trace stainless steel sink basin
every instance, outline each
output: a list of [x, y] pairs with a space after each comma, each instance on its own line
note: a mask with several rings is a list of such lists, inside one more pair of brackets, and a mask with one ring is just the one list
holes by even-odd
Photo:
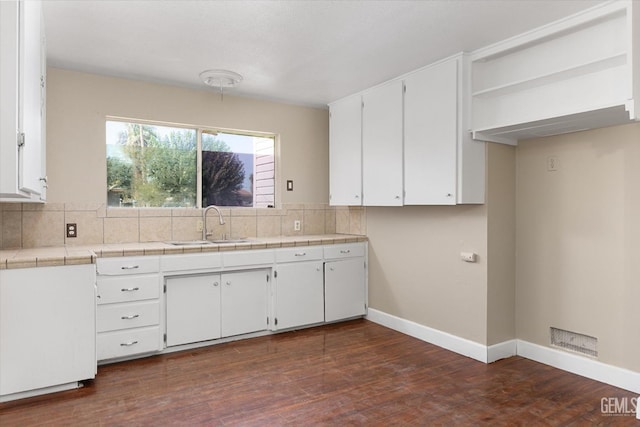
[[187, 240], [183, 241], [169, 241], [165, 243], [177, 246], [189, 246], [208, 245], [213, 244], [213, 242], [205, 240]]
[[216, 240], [196, 240], [174, 241], [169, 241], [165, 243], [176, 246], [197, 246], [201, 245], [224, 244], [231, 244], [240, 243], [248, 241], [248, 239], [220, 239]]

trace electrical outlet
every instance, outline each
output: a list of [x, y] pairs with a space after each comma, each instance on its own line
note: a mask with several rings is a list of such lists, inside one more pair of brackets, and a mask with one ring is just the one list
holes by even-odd
[[67, 223], [66, 226], [66, 237], [69, 238], [73, 238], [77, 237], [77, 224], [75, 223]]
[[550, 156], [548, 157], [547, 158], [547, 171], [556, 171], [559, 169], [560, 163], [559, 165], [559, 160], [557, 156]]
[[203, 220], [198, 220], [196, 226], [196, 231], [201, 232], [203, 231], [204, 223], [203, 225]]
[[294, 231], [301, 231], [301, 221], [299, 220], [295, 220], [294, 223]]

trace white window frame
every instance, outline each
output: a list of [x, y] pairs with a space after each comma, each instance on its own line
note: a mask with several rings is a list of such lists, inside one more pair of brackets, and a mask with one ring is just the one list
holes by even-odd
[[[192, 130], [196, 130], [196, 145], [197, 149], [196, 158], [197, 165], [196, 166], [196, 209], [203, 208], [202, 203], [202, 132], [234, 134], [245, 136], [269, 138], [273, 138], [274, 144], [273, 151], [274, 149], [274, 208], [279, 208], [281, 205], [280, 177], [281, 173], [280, 162], [280, 136], [276, 133], [256, 131], [250, 131], [218, 127], [205, 126], [201, 125], [159, 121], [117, 116], [105, 116], [105, 129], [107, 121], [114, 121], [147, 125], [179, 128]], [[224, 206], [224, 208], [245, 209], [260, 209], [257, 207]], [[103, 139], [106, 144], [106, 133]], [[176, 207], [166, 209], [181, 209]], [[163, 209], [161, 206], [156, 208]], [[105, 157], [105, 166], [106, 164], [106, 155]]]

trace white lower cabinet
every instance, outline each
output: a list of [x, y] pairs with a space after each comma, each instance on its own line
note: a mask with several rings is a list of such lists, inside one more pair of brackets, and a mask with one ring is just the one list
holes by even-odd
[[161, 309], [159, 267], [159, 257], [147, 256], [145, 257], [130, 257], [98, 259], [97, 268], [99, 274], [97, 279], [98, 295], [97, 322], [97, 356], [99, 361], [121, 358], [160, 351], [163, 347], [161, 324]]
[[325, 321], [330, 322], [365, 315], [367, 307], [366, 278], [366, 250], [363, 243], [325, 246], [324, 285]]
[[365, 273], [364, 260], [356, 258], [354, 259], [325, 262], [325, 321], [334, 321], [364, 315], [366, 312]]
[[53, 387], [60, 391], [62, 385], [76, 386], [78, 381], [94, 378], [96, 371], [96, 355], [95, 320], [96, 314], [95, 265], [87, 265], [29, 268], [0, 271], [0, 402], [42, 393]]
[[166, 277], [166, 346], [173, 346], [243, 334], [267, 329], [267, 289], [270, 278], [270, 270], [262, 269], [238, 272]]
[[275, 318], [271, 329], [276, 330], [324, 322], [324, 313], [323, 264], [322, 260], [277, 265], [277, 276], [275, 280]]
[[204, 342], [268, 330], [276, 331], [362, 316], [366, 313], [366, 242], [355, 243], [213, 253], [111, 258], [98, 258], [98, 303], [97, 324], [99, 361], [118, 360], [162, 351], [166, 348]]
[[323, 248], [319, 246], [285, 248], [276, 250], [276, 265], [274, 275], [273, 302], [273, 321], [270, 326], [273, 331], [324, 322], [324, 313]]
[[212, 274], [208, 275], [170, 277], [166, 279], [166, 346], [172, 346], [221, 338], [221, 327], [220, 304], [221, 295], [220, 288], [220, 274]]
[[267, 299], [268, 293], [267, 289], [270, 278], [270, 270], [256, 270], [224, 274], [221, 278], [221, 331], [223, 337], [238, 335], [267, 329]]

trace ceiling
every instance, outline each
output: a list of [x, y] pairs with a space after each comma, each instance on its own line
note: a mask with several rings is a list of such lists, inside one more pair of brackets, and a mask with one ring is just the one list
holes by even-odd
[[590, 7], [601, 2], [588, 0], [476, 0], [374, 1], [280, 0], [264, 1], [120, 0], [80, 1], [46, 0], [43, 4], [50, 66], [94, 73], [204, 89], [198, 74], [207, 69], [228, 69], [244, 75], [244, 82], [227, 93], [318, 107], [461, 51], [471, 51]]

